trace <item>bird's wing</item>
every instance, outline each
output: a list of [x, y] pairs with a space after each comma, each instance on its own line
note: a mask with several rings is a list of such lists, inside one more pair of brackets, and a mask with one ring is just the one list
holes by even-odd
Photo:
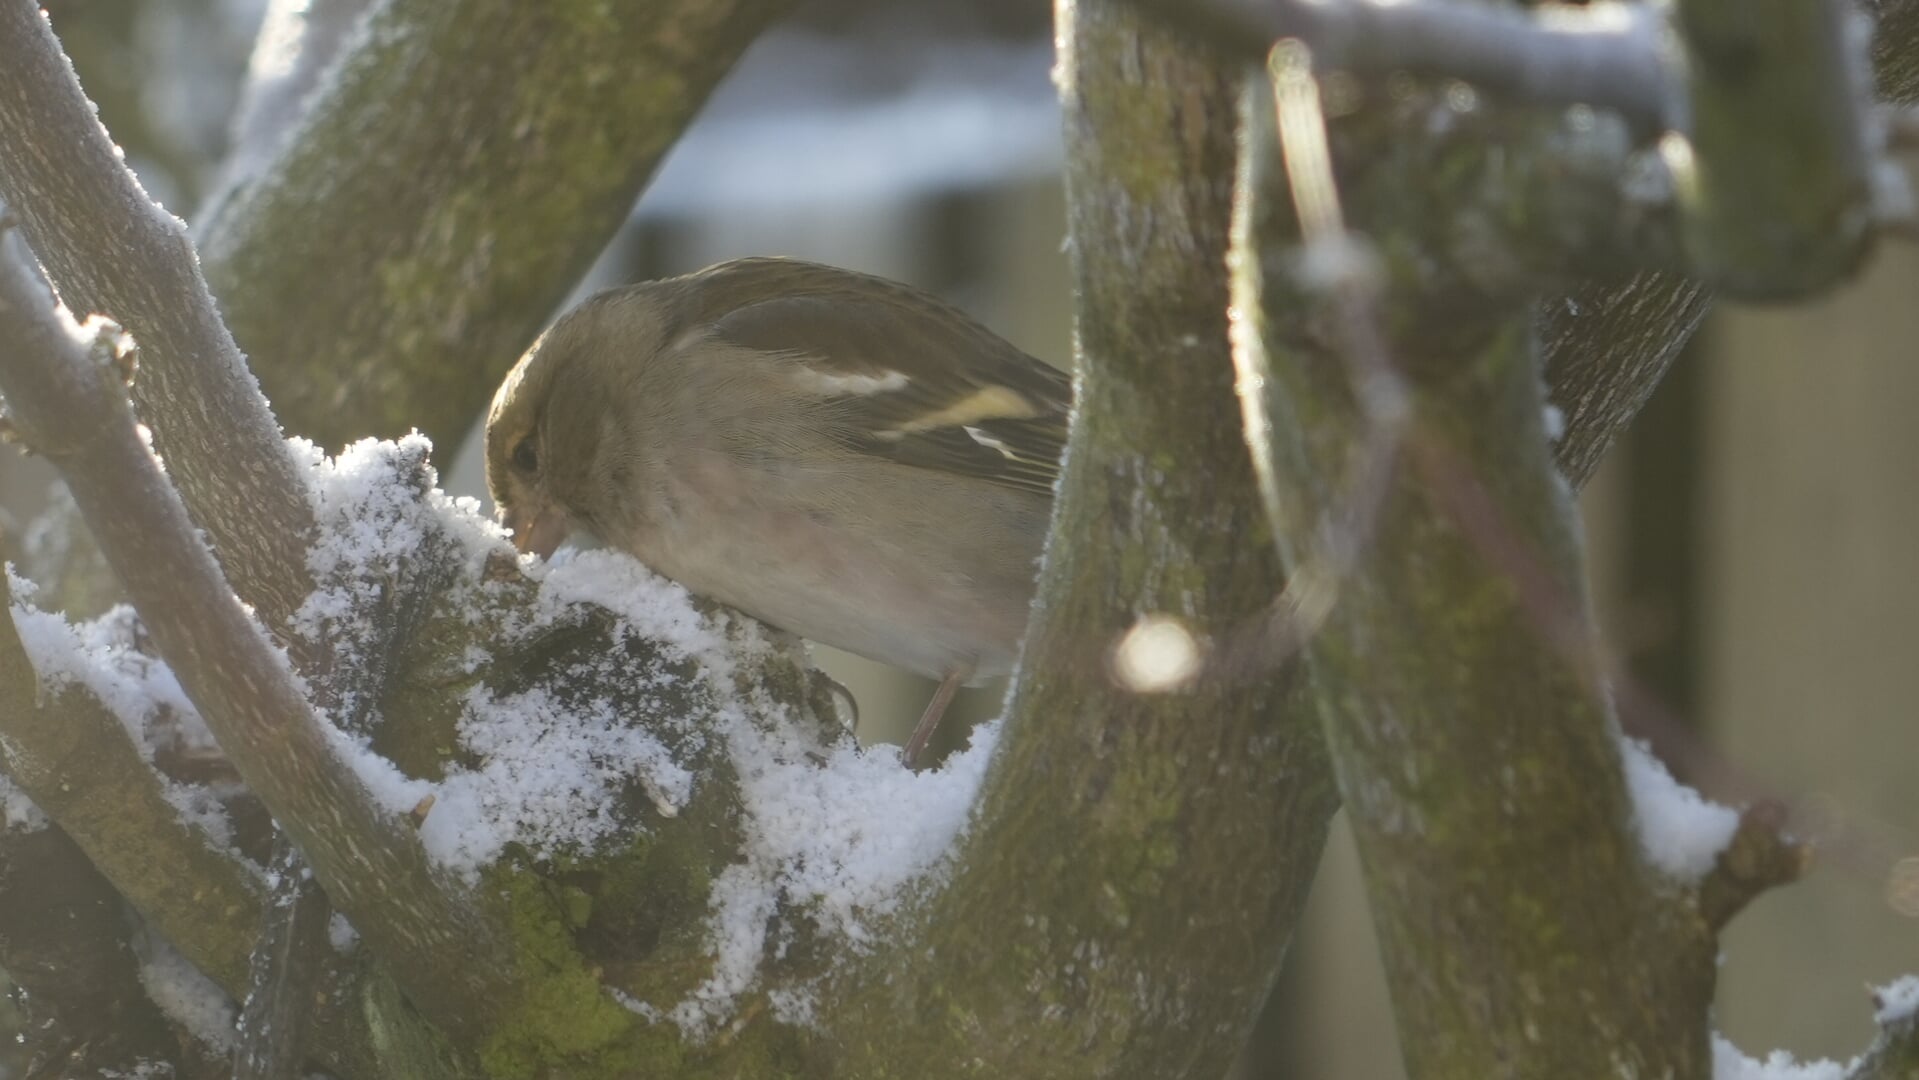
[[908, 286], [839, 269], [783, 260], [757, 259], [725, 264], [695, 277], [731, 276], [707, 282], [700, 306], [713, 313], [711, 332], [722, 340], [791, 359], [790, 377], [817, 396], [836, 420], [835, 435], [847, 448], [909, 465], [975, 477], [1015, 488], [1051, 494], [1059, 467], [1072, 391], [1069, 377], [1014, 347], [959, 310]]

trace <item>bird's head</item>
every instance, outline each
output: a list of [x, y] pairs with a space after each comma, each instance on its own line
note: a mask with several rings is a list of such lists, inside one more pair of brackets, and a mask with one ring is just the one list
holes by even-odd
[[527, 350], [497, 390], [488, 415], [485, 434], [486, 481], [502, 522], [512, 530], [514, 544], [520, 550], [548, 558], [575, 528], [593, 528], [606, 464], [622, 425], [617, 413], [628, 371], [637, 366], [636, 355], [658, 350], [657, 302], [637, 286], [599, 293], [565, 314]]

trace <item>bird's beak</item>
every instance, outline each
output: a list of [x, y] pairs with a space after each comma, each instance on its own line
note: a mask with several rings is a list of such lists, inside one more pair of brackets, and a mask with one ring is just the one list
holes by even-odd
[[570, 532], [570, 525], [564, 512], [549, 503], [541, 503], [526, 513], [509, 515], [505, 524], [511, 529], [514, 546], [522, 553], [534, 553], [542, 559], [548, 559]]

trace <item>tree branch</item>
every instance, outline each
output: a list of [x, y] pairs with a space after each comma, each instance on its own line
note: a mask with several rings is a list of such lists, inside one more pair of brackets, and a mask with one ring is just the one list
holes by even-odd
[[1858, 16], [1851, 4], [1832, 0], [1678, 0], [1675, 13], [1689, 62], [1690, 114], [1683, 141], [1670, 137], [1664, 147], [1678, 177], [1681, 202], [1686, 208], [1688, 246], [1697, 275], [1745, 299], [1784, 299], [1824, 289], [1853, 272], [1867, 254], [1876, 226], [1871, 172], [1876, 151], [1865, 144], [1865, 111], [1871, 103], [1863, 44], [1849, 23]]
[[0, 362], [0, 383], [23, 435], [57, 466], [167, 662], [244, 778], [306, 854], [336, 905], [356, 918], [422, 1010], [455, 1031], [484, 1032], [488, 1018], [512, 1004], [512, 963], [501, 932], [477, 911], [465, 891], [432, 867], [411, 828], [376, 809], [363, 785], [334, 751], [285, 659], [233, 597], [210, 553], [200, 544], [184, 508], [136, 432], [119, 383], [62, 328], [36, 278], [19, 258], [0, 258], [0, 338], [17, 344]]
[[[1597, 1060], [1646, 1075], [1698, 1075], [1707, 1072], [1706, 1011], [1711, 999], [1713, 945], [1655, 885], [1636, 848], [1614, 731], [1595, 677], [1572, 512], [1549, 458], [1524, 302], [1493, 298], [1451, 308], [1437, 334], [1418, 242], [1472, 172], [1443, 166], [1414, 173], [1396, 166], [1404, 131], [1379, 116], [1354, 116], [1339, 126], [1339, 189], [1380, 247], [1399, 256], [1383, 264], [1385, 357], [1355, 357], [1306, 330], [1371, 272], [1363, 262], [1327, 279], [1300, 280], [1289, 191], [1333, 189], [1289, 139], [1282, 168], [1270, 88], [1255, 84], [1236, 233], [1234, 305], [1251, 319], [1236, 342], [1251, 435], [1266, 485], [1267, 516], [1291, 571], [1301, 566], [1376, 420], [1367, 399], [1383, 376], [1402, 381], [1407, 449], [1382, 502], [1375, 539], [1359, 553], [1304, 654], [1347, 811], [1358, 839], [1409, 1070], [1417, 1076], [1525, 1077], [1576, 1074]], [[1302, 141], [1323, 130], [1316, 104], [1286, 115]], [[1307, 246], [1342, 243], [1336, 214], [1321, 214]], [[1625, 950], [1620, 943], [1651, 940], [1661, 948]]]
[[1645, 4], [1538, 4], [1526, 9], [1435, 0], [1316, 2], [1309, 0], [1139, 0], [1175, 24], [1197, 31], [1228, 55], [1258, 63], [1276, 41], [1295, 37], [1309, 46], [1318, 71], [1341, 71], [1380, 84], [1397, 74], [1460, 80], [1510, 102], [1548, 106], [1582, 104], [1615, 111], [1640, 135], [1647, 138], [1672, 125], [1679, 95], [1661, 37], [1661, 15]]
[[0, 598], [8, 612], [0, 621], [0, 757], [9, 776], [77, 843], [103, 875], [188, 958], [231, 994], [245, 988], [250, 927], [259, 919], [264, 892], [256, 875], [231, 852], [215, 850], [204, 834], [186, 824], [163, 794], [160, 776], [137, 754], [122, 724], [89, 692], [79, 685], [46, 691], [26, 655], [11, 614], [14, 603], [8, 581], [0, 580]]
[[[1665, 371], [1703, 321], [1712, 298], [1697, 282], [1663, 274], [1645, 274], [1624, 283], [1591, 282], [1540, 304], [1538, 318], [1552, 399], [1566, 417], [1566, 433], [1555, 449], [1563, 471], [1574, 487], [1582, 486], [1654, 390]], [[1919, 4], [1909, 0], [1867, 0], [1865, 6], [1878, 21], [1871, 52], [1880, 91], [1890, 102], [1907, 105], [1919, 100]], [[1794, 116], [1806, 105], [1794, 105]]]
[[206, 530], [233, 584], [271, 628], [280, 628], [310, 590], [304, 559], [313, 524], [298, 475], [269, 409], [212, 303], [182, 224], [146, 197], [103, 131], [35, 0], [0, 0], [0, 199], [9, 204], [69, 310], [106, 314], [132, 334], [140, 349], [140, 374], [135, 394], [173, 481], [198, 526]]
[[654, 167], [738, 56], [791, 0], [661, 0], [607, 5], [596, 0], [388, 0], [369, 12], [270, 163], [205, 224], [200, 250], [224, 313], [286, 425], [333, 449], [369, 433], [393, 437], [417, 427], [446, 455], [456, 448], [501, 377], [624, 220]]
[[1902, 1007], [1890, 1007], [1875, 995], [1875, 1001], [1880, 1007], [1880, 1031], [1872, 1046], [1846, 1071], [1847, 1080], [1906, 1080], [1919, 1075], [1919, 1010], [1907, 1003]]
[[832, 1012], [835, 1075], [1221, 1076], [1244, 1043], [1294, 929], [1335, 804], [1322, 749], [1288, 670], [1208, 665], [1197, 679], [1163, 693], [1136, 693], [1113, 676], [1113, 650], [1143, 619], [1177, 627], [1199, 651], [1223, 648], [1261, 614], [1282, 583], [1260, 519], [1250, 464], [1234, 421], [1223, 265], [1234, 153], [1236, 81], [1211, 60], [1116, 0], [1066, 0], [1058, 8], [1079, 362], [1076, 407], [1036, 608], [996, 755], [949, 885], [927, 904], [897, 950], [855, 970], [853, 991]]

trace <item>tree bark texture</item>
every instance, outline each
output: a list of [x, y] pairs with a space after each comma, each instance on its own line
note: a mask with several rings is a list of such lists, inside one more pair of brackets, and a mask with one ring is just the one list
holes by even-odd
[[[1271, 984], [1303, 902], [1335, 803], [1320, 740], [1291, 671], [1269, 664], [1257, 645], [1281, 577], [1261, 517], [1232, 391], [1224, 262], [1232, 185], [1237, 79], [1232, 69], [1113, 0], [1068, 0], [1057, 8], [1078, 347], [1077, 403], [1040, 591], [997, 756], [951, 884], [924, 909], [923, 949], [900, 949], [878, 967], [913, 989], [893, 1006], [907, 1037], [875, 1042], [855, 1028], [839, 1033], [844, 1075], [939, 1076], [978, 1070], [1031, 1077], [1221, 1076], [1243, 1043]], [[1200, 678], [1168, 694], [1141, 694], [1121, 686], [1108, 668], [1115, 645], [1143, 616], [1176, 618], [1209, 655]]]
[[789, 3], [785, 0], [646, 0], [638, 2], [483, 0], [392, 0], [374, 7], [271, 164], [222, 205], [200, 235], [202, 257], [226, 318], [287, 428], [333, 450], [361, 436], [396, 437], [417, 428], [449, 455], [488, 401], [493, 388], [623, 221], [654, 168], [741, 52]]
[[[1575, 513], [1543, 436], [1543, 399], [1524, 297], [1464, 297], [1448, 286], [1445, 325], [1407, 316], [1434, 308], [1424, 267], [1447, 254], [1411, 255], [1437, 233], [1418, 208], [1448, 198], [1448, 183], [1475, 183], [1471, 170], [1444, 152], [1426, 168], [1406, 169], [1395, 125], [1359, 115], [1340, 125], [1334, 147], [1345, 208], [1381, 252], [1380, 287], [1377, 310], [1352, 313], [1382, 329], [1380, 342], [1342, 332], [1312, 282], [1295, 273], [1299, 241], [1278, 148], [1271, 87], [1259, 79], [1250, 95], [1235, 254], [1235, 306], [1249, 319], [1238, 345], [1255, 453], [1263, 454], [1268, 514], [1291, 573], [1306, 572], [1324, 522], [1335, 520], [1378, 422], [1358, 398], [1390, 377], [1404, 394], [1403, 443], [1373, 512], [1375, 520], [1304, 651], [1313, 705], [1325, 725], [1341, 793], [1359, 845], [1410, 1075], [1423, 1079], [1585, 1075], [1600, 1061], [1628, 1075], [1702, 1077], [1711, 1071], [1706, 1037], [1715, 945], [1691, 898], [1658, 880], [1637, 851], [1614, 727], [1590, 637]], [[1379, 347], [1373, 372], [1352, 351]]]

